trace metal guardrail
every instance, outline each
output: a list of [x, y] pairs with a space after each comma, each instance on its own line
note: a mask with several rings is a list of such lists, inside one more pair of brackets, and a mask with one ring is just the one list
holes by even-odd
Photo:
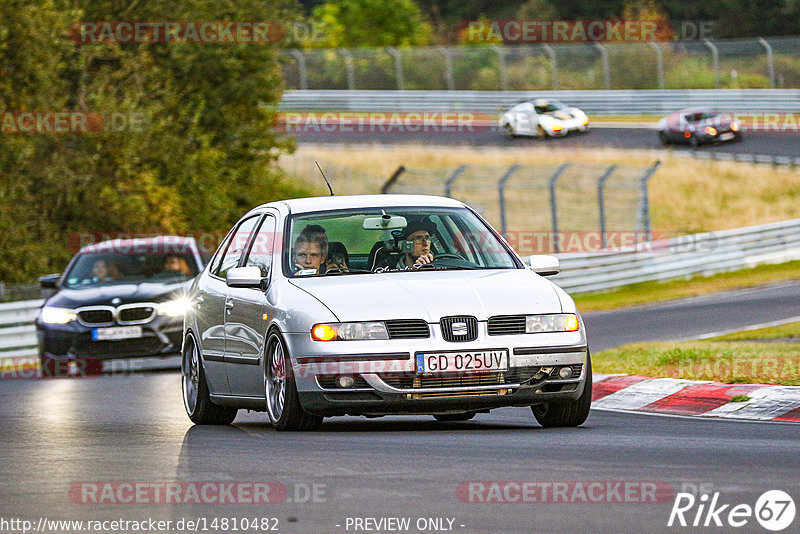
[[800, 89], [741, 89], [699, 90], [607, 90], [543, 91], [447, 91], [297, 90], [285, 92], [279, 109], [285, 111], [348, 111], [414, 113], [427, 112], [465, 112], [495, 114], [506, 111], [518, 103], [535, 98], [553, 98], [580, 109], [591, 115], [664, 115], [679, 109], [691, 107], [710, 107], [722, 111], [744, 113], [796, 113], [800, 108]]
[[27, 300], [0, 304], [0, 358], [25, 357], [35, 357], [38, 353], [36, 331], [33, 322], [39, 309], [44, 301], [40, 300]]
[[637, 247], [617, 252], [577, 253], [559, 254], [563, 272], [551, 279], [563, 288], [575, 292], [601, 291], [640, 282], [682, 278], [700, 274], [706, 275], [727, 271], [753, 267], [761, 264], [782, 262], [800, 259], [800, 219], [724, 231], [698, 234], [641, 244]]
[[[563, 272], [550, 278], [562, 288], [575, 292], [601, 291], [639, 282], [674, 279], [701, 274], [709, 274], [752, 267], [763, 264], [800, 260], [800, 219], [785, 221], [731, 230], [683, 236], [671, 239], [639, 244], [635, 249], [610, 252], [558, 254]], [[33, 357], [37, 355], [35, 330], [32, 323], [43, 300], [29, 300], [0, 304], [0, 359], [14, 357]]]

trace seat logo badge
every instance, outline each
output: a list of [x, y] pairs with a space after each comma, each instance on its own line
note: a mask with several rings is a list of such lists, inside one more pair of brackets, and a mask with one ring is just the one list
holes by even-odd
[[111, 304], [116, 305], [120, 303], [121, 301], [121, 299], [117, 297], [116, 297], [111, 300]]
[[455, 336], [465, 336], [468, 334], [468, 330], [467, 323], [463, 322], [456, 322], [452, 324], [452, 334]]

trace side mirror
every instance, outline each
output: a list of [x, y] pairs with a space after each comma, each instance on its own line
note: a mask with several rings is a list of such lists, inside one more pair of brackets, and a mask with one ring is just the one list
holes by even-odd
[[230, 287], [255, 288], [261, 288], [263, 279], [260, 267], [251, 266], [247, 267], [232, 268], [226, 272], [226, 284]]
[[39, 286], [40, 284], [41, 289], [58, 289], [58, 282], [62, 274], [58, 273], [56, 274], [51, 274], [42, 276], [38, 278]]
[[530, 269], [542, 276], [546, 276], [558, 274], [560, 271], [560, 264], [557, 257], [550, 255], [530, 255]]

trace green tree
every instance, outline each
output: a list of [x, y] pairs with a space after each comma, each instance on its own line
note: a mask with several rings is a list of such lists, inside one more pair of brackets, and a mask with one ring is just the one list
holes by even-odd
[[412, 0], [329, 0], [313, 9], [313, 18], [322, 28], [323, 39], [320, 46], [332, 48], [348, 47], [424, 45], [430, 43], [432, 30], [430, 25], [425, 19], [418, 5]]
[[143, 128], [87, 133], [45, 134], [0, 134], [0, 247], [6, 254], [0, 266], [0, 280], [7, 282], [29, 280], [42, 272], [61, 270], [71, 253], [67, 245], [70, 234], [81, 232], [171, 232], [224, 231], [247, 209], [263, 202], [305, 193], [285, 181], [275, 165], [278, 156], [292, 147], [291, 141], [278, 135], [272, 125], [283, 88], [273, 45], [246, 43], [220, 44], [177, 43], [99, 43], [79, 45], [68, 38], [69, 25], [81, 20], [186, 21], [245, 21], [280, 20], [292, 7], [292, 3], [265, 5], [258, 0], [231, 1], [187, 0], [174, 4], [98, 1], [75, 2], [0, 0], [0, 111], [77, 111], [105, 117], [143, 118]]

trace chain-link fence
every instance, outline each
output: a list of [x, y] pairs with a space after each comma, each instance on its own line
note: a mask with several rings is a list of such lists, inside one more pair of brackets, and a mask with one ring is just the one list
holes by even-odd
[[800, 36], [783, 38], [625, 43], [490, 45], [385, 48], [284, 50], [280, 55], [287, 89], [452, 90], [519, 90], [664, 89], [740, 88], [800, 88]]

